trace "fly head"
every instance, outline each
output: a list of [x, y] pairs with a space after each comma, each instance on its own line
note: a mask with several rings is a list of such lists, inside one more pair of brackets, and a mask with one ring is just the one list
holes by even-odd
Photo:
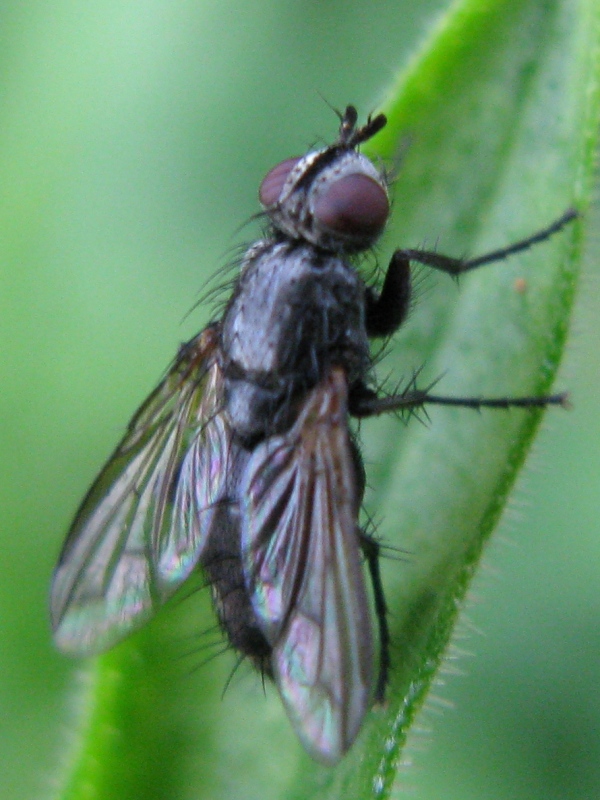
[[367, 157], [358, 152], [357, 147], [381, 129], [385, 123], [385, 117], [380, 115], [367, 122], [365, 126], [356, 128], [356, 110], [350, 105], [342, 117], [338, 140], [332, 145], [301, 157], [286, 159], [271, 169], [261, 184], [259, 192], [260, 202], [275, 228], [292, 239], [306, 241], [323, 250], [338, 253], [351, 253], [367, 249], [372, 246], [381, 234], [388, 219], [390, 208], [386, 178]]

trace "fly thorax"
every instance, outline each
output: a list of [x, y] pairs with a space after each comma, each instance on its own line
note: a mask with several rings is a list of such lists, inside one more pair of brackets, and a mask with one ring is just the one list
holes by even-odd
[[241, 275], [232, 300], [225, 314], [222, 330], [223, 371], [225, 376], [225, 403], [232, 427], [241, 438], [254, 440], [266, 434], [284, 430], [293, 422], [296, 400], [318, 383], [333, 363], [344, 367], [350, 383], [364, 375], [369, 363], [369, 351], [364, 322], [364, 285], [357, 273], [338, 256], [319, 251], [309, 245], [280, 242], [259, 251], [253, 250], [244, 262]]

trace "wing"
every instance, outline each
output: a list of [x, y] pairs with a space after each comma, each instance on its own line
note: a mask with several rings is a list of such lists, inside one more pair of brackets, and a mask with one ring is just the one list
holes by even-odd
[[86, 656], [108, 648], [145, 622], [191, 571], [204, 545], [219, 494], [228, 449], [226, 424], [217, 412], [221, 399], [221, 375], [217, 361], [218, 331], [210, 326], [183, 347], [163, 381], [134, 416], [124, 437], [83, 500], [65, 542], [53, 578], [50, 606], [55, 642], [63, 651]]
[[350, 748], [371, 701], [373, 682], [373, 644], [372, 625], [361, 562], [357, 520], [357, 478], [347, 426], [347, 388], [344, 373], [337, 368], [310, 394], [291, 430], [285, 435], [271, 438], [257, 448], [249, 463], [241, 486], [242, 544], [245, 574], [255, 613], [273, 649], [272, 664], [274, 677], [293, 725], [308, 751], [322, 762], [333, 764]]

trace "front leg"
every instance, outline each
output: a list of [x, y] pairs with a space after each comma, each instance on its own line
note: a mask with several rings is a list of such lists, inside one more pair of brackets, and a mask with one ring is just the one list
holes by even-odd
[[482, 266], [498, 262], [518, 253], [525, 251], [538, 244], [547, 240], [560, 231], [568, 224], [578, 217], [578, 213], [574, 208], [569, 208], [557, 219], [546, 227], [525, 238], [506, 247], [489, 252], [475, 258], [467, 259], [455, 258], [435, 252], [416, 249], [406, 249], [398, 251], [395, 254], [408, 260], [423, 264], [456, 277]]
[[369, 338], [390, 336], [399, 328], [406, 318], [410, 306], [411, 292], [411, 279], [409, 258], [401, 251], [396, 251], [392, 257], [385, 278], [381, 292], [378, 296], [374, 289], [368, 287], [366, 295], [365, 316], [366, 331]]
[[388, 268], [381, 293], [378, 295], [374, 289], [367, 288], [365, 305], [366, 329], [368, 337], [385, 337], [395, 332], [405, 320], [410, 306], [411, 290], [410, 261], [416, 262], [456, 277], [485, 265], [494, 263], [526, 250], [539, 243], [545, 241], [561, 230], [579, 215], [575, 209], [570, 208], [550, 225], [528, 237], [508, 246], [471, 259], [454, 258], [436, 252], [417, 249], [399, 249], [393, 255]]

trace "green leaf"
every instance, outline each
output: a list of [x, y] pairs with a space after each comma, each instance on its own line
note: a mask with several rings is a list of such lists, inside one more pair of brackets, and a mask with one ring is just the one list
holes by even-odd
[[[389, 125], [372, 143], [371, 154], [400, 163], [394, 191], [394, 216], [384, 241], [386, 248], [426, 246], [448, 254], [481, 253], [534, 233], [574, 204], [584, 215], [575, 225], [526, 254], [463, 277], [458, 287], [447, 277], [417, 271], [417, 305], [379, 369], [381, 375], [405, 376], [423, 365], [422, 382], [442, 376], [436, 391], [450, 395], [515, 396], [549, 392], [564, 346], [579, 267], [586, 208], [589, 201], [599, 117], [600, 10], [595, 0], [473, 0], [454, 4], [385, 96]], [[371, 490], [366, 501], [385, 541], [405, 551], [405, 560], [386, 564], [384, 577], [394, 641], [392, 678], [386, 710], [374, 708], [354, 749], [334, 771], [318, 766], [300, 751], [274, 694], [253, 708], [246, 728], [228, 725], [226, 704], [219, 704], [219, 674], [200, 703], [174, 678], [177, 649], [173, 638], [172, 606], [144, 631], [97, 661], [82, 692], [81, 721], [56, 798], [170, 798], [231, 796], [223, 786], [264, 786], [263, 796], [294, 798], [388, 797], [409, 728], [440, 665], [483, 546], [498, 520], [541, 417], [536, 411], [482, 412], [435, 408], [425, 426], [414, 420], [405, 428], [393, 417], [365, 423], [361, 430]], [[203, 736], [186, 737], [195, 716], [202, 717]], [[190, 706], [173, 696], [175, 683]]]
[[[409, 141], [396, 187], [391, 242], [413, 247], [423, 244], [449, 254], [482, 253], [515, 241], [547, 225], [572, 205], [584, 213], [582, 221], [529, 253], [464, 277], [457, 291], [448, 278], [427, 279], [424, 296], [384, 365], [426, 366], [421, 381], [443, 376], [435, 392], [463, 396], [517, 396], [549, 393], [563, 351], [581, 257], [581, 239], [592, 180], [598, 121], [598, 54], [599, 12], [595, 3], [539, 2], [467, 2], [456, 5], [435, 31], [431, 45], [401, 76], [386, 108], [391, 122], [373, 146], [389, 159], [404, 139]], [[387, 571], [386, 582], [395, 644], [390, 708], [365, 731], [364, 752], [340, 769], [327, 796], [387, 796], [408, 729], [440, 665], [483, 545], [496, 524], [540, 420], [539, 412], [503, 412], [432, 409], [426, 426], [413, 423], [400, 432], [391, 419], [381, 421], [377, 438], [369, 442], [365, 458], [377, 468], [370, 505], [385, 539], [406, 550], [406, 562]]]

